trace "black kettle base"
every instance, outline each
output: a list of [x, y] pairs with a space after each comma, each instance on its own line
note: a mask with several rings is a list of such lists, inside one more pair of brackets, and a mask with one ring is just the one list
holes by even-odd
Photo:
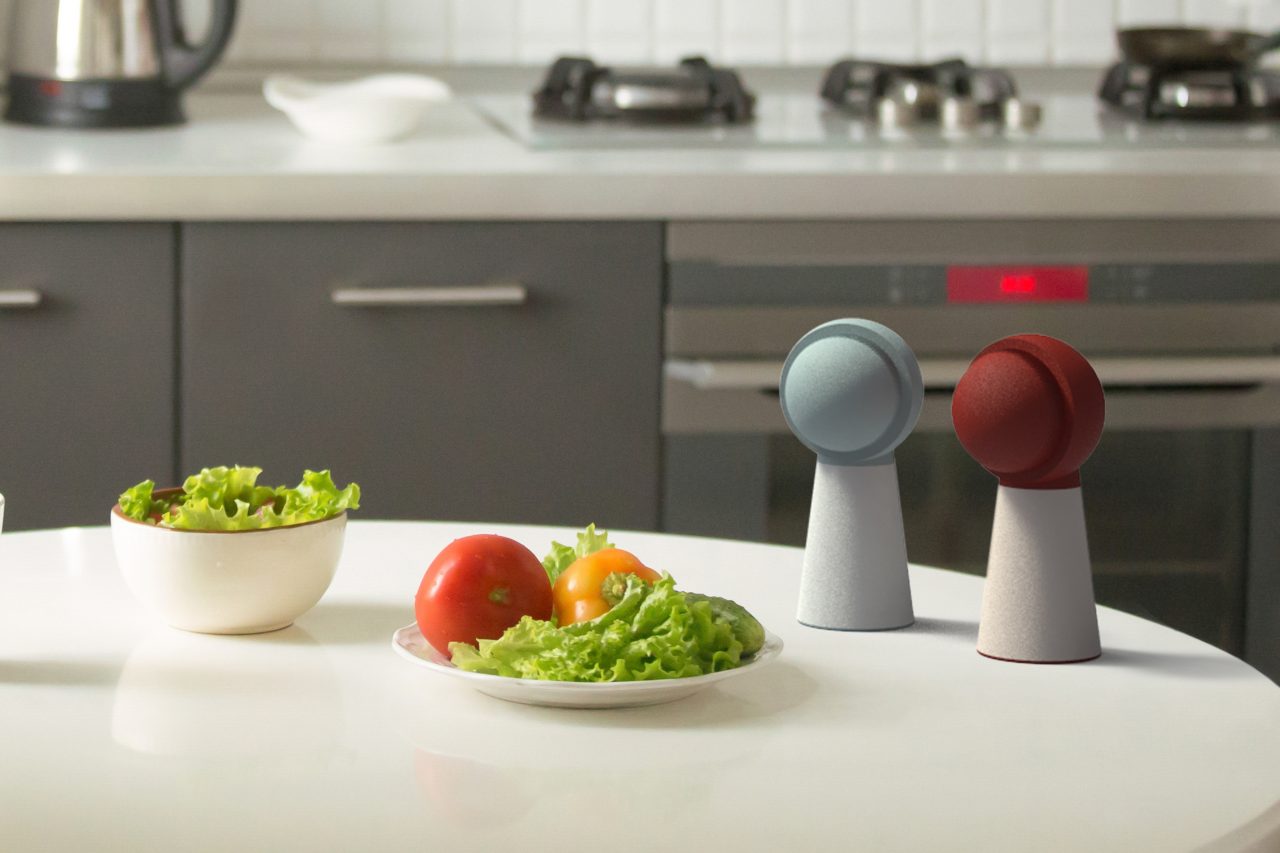
[[7, 121], [31, 125], [78, 128], [105, 128], [150, 127], [182, 124], [186, 120], [181, 101], [181, 94], [157, 80], [131, 80], [65, 81], [10, 73], [8, 80], [9, 101], [3, 117]]

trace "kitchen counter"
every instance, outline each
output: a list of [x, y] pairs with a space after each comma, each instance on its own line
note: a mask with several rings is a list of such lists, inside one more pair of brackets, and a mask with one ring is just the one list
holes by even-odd
[[962, 147], [739, 148], [683, 150], [531, 150], [461, 101], [436, 109], [415, 137], [393, 145], [353, 147], [307, 140], [257, 95], [206, 93], [190, 97], [191, 124], [159, 130], [76, 131], [0, 125], [0, 220], [228, 220], [781, 219], [1087, 217], [1280, 217], [1280, 145], [1211, 148], [969, 145]]

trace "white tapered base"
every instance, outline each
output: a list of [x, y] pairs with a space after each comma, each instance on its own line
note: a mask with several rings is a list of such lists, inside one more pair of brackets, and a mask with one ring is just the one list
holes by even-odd
[[840, 630], [883, 630], [904, 627], [914, 622], [896, 466], [895, 462], [871, 466], [839, 466], [818, 462], [802, 573], [797, 620], [811, 627]]
[[1079, 488], [1037, 490], [999, 486], [978, 637], [978, 651], [985, 656], [1016, 662], [1064, 663], [1095, 659], [1101, 652], [1081, 492]]

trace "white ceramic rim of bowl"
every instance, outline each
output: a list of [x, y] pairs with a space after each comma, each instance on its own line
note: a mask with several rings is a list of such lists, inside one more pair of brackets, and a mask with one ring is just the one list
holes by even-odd
[[[785, 645], [780, 637], [767, 630], [764, 645], [745, 663], [733, 669], [684, 678], [621, 682], [577, 682], [518, 678], [463, 671], [445, 661], [442, 655], [425, 641], [416, 622], [396, 630], [390, 639], [393, 650], [402, 657], [425, 668], [483, 685], [519, 685], [530, 690], [573, 689], [591, 691], [607, 690], [614, 693], [642, 693], [647, 691], [668, 690], [674, 685], [703, 686], [761, 668], [776, 659]], [[432, 657], [425, 657], [416, 653], [407, 641], [415, 637], [420, 641], [417, 645], [429, 649]]]

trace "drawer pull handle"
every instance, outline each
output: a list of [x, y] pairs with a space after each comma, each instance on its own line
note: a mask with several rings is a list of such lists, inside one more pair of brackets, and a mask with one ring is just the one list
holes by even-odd
[[527, 289], [522, 284], [508, 283], [496, 283], [486, 285], [451, 287], [355, 288], [342, 288], [332, 291], [332, 300], [335, 305], [346, 307], [373, 308], [408, 307], [456, 307], [517, 306], [525, 304], [528, 299]]
[[43, 300], [43, 295], [40, 291], [32, 289], [11, 289], [7, 290], [0, 290], [0, 310], [13, 309], [34, 309], [40, 306]]

